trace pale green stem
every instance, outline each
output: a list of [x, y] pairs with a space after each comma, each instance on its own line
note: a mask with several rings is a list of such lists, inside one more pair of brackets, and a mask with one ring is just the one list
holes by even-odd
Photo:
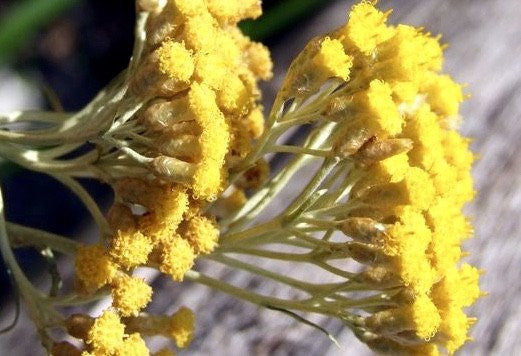
[[253, 256], [266, 258], [270, 259], [279, 260], [299, 262], [306, 263], [306, 262], [313, 263], [313, 255], [309, 253], [290, 253], [278, 252], [266, 250], [250, 248], [242, 247], [229, 246], [227, 247], [218, 248], [220, 253], [233, 253]]
[[334, 153], [330, 150], [324, 150], [312, 149], [305, 147], [296, 146], [288, 145], [272, 145], [267, 149], [265, 153], [286, 153], [301, 154], [305, 154], [320, 157], [331, 157]]
[[32, 122], [55, 123], [59, 123], [64, 120], [69, 118], [76, 113], [49, 112], [47, 111], [16, 111], [6, 114], [0, 114], [0, 125], [5, 125], [13, 123], [24, 122]]
[[226, 233], [220, 237], [221, 245], [224, 246], [228, 244], [232, 244], [249, 238], [263, 235], [279, 229], [281, 228], [281, 218], [276, 218], [264, 223], [260, 224], [236, 233]]
[[190, 270], [184, 276], [186, 280], [199, 283], [207, 286], [211, 288], [225, 293], [240, 299], [245, 300], [257, 305], [269, 308], [272, 307], [297, 311], [317, 313], [336, 317], [348, 314], [346, 311], [335, 308], [336, 304], [324, 302], [320, 303], [318, 302], [308, 303], [313, 300], [289, 300], [261, 295], [226, 283], [221, 280], [214, 279], [198, 272]]
[[338, 159], [326, 159], [310, 181], [308, 183], [304, 189], [299, 195], [297, 199], [292, 202], [286, 209], [284, 213], [285, 219], [292, 220], [299, 215], [302, 211], [301, 207], [306, 203], [313, 193], [315, 193], [323, 181], [328, 175], [338, 162]]
[[251, 264], [220, 254], [216, 255], [211, 255], [204, 257], [226, 265], [230, 267], [244, 270], [259, 276], [262, 276], [298, 289], [313, 295], [318, 292], [324, 292], [328, 290], [339, 288], [341, 286], [345, 285], [345, 282], [340, 283], [322, 284], [314, 284], [288, 277], [272, 271], [267, 270]]
[[79, 157], [68, 160], [41, 160], [42, 156], [42, 152], [35, 150], [25, 149], [17, 145], [6, 143], [4, 144], [0, 144], [0, 156], [1, 156], [27, 169], [37, 171], [44, 173], [59, 172], [69, 172], [84, 169], [93, 163], [100, 157], [96, 150], [92, 150]]
[[12, 275], [17, 288], [27, 307], [28, 314], [36, 325], [41, 336], [45, 347], [49, 350], [52, 342], [46, 330], [48, 326], [60, 324], [63, 319], [62, 316], [46, 303], [44, 295], [37, 289], [33, 285], [27, 278], [17, 262], [10, 245], [4, 215], [4, 207], [1, 189], [0, 187], [0, 252], [5, 263]]
[[59, 296], [57, 297], [47, 298], [48, 302], [56, 307], [64, 307], [77, 306], [87, 304], [98, 301], [110, 295], [110, 291], [105, 288], [105, 289], [98, 290], [95, 294], [91, 295], [84, 296], [73, 293], [69, 295]]
[[81, 244], [71, 239], [55, 234], [38, 229], [28, 227], [13, 223], [7, 222], [7, 231], [9, 234], [11, 240], [11, 244], [16, 247], [31, 246], [42, 248], [48, 247], [55, 251], [65, 254], [74, 255]]

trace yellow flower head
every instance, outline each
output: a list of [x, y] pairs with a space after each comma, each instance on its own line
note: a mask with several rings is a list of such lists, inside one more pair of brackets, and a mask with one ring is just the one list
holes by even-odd
[[97, 351], [101, 353], [111, 354], [120, 348], [123, 342], [125, 327], [121, 322], [119, 317], [113, 311], [106, 310], [102, 315], [95, 319], [94, 323], [88, 333], [87, 344], [91, 345], [95, 352]]
[[81, 287], [85, 289], [88, 293], [93, 292], [111, 282], [116, 272], [116, 268], [114, 264], [111, 260], [105, 248], [100, 245], [88, 245], [79, 248], [76, 255], [75, 266], [76, 277], [81, 284]]
[[344, 27], [337, 31], [343, 40], [345, 45], [350, 47], [353, 46], [365, 55], [371, 55], [377, 46], [388, 39], [393, 36], [393, 29], [386, 25], [387, 18], [390, 12], [384, 13], [375, 8], [371, 2], [367, 1], [362, 2], [353, 6], [349, 14], [349, 21]]
[[115, 356], [146, 356], [151, 355], [144, 341], [138, 333], [133, 333], [126, 337], [119, 348], [115, 351]]
[[166, 333], [173, 339], [175, 340], [177, 346], [181, 348], [187, 347], [191, 341], [193, 337], [195, 326], [195, 317], [191, 309], [185, 307], [181, 307], [178, 311], [171, 316], [169, 325], [169, 329]]
[[204, 216], [196, 216], [187, 221], [186, 228], [183, 237], [187, 239], [196, 254], [207, 254], [212, 252], [217, 245], [219, 236], [219, 231], [214, 221]]
[[163, 42], [158, 50], [159, 64], [159, 70], [164, 74], [173, 79], [181, 81], [188, 81], [192, 75], [194, 70], [194, 63], [191, 52], [186, 48], [182, 42], [173, 42], [171, 39]]
[[441, 343], [451, 355], [461, 347], [465, 342], [469, 340], [468, 333], [470, 326], [474, 323], [474, 319], [470, 318], [464, 313], [462, 309], [452, 305], [447, 308], [441, 310], [442, 322], [440, 328], [440, 334]]
[[109, 252], [111, 259], [120, 266], [127, 269], [140, 265], [145, 264], [147, 261], [148, 256], [152, 250], [153, 246], [150, 238], [144, 235], [139, 231], [129, 232], [118, 230], [116, 234], [111, 241]]
[[221, 188], [222, 179], [221, 170], [224, 164], [224, 159], [227, 151], [230, 138], [229, 130], [224, 117], [216, 104], [216, 95], [207, 85], [194, 83], [189, 93], [189, 97], [190, 107], [194, 114], [196, 120], [202, 130], [199, 140], [202, 159], [193, 177], [193, 186], [194, 196], [204, 199], [213, 199]]
[[369, 328], [380, 334], [389, 336], [412, 330], [420, 339], [429, 340], [436, 333], [441, 323], [440, 315], [437, 308], [431, 300], [426, 294], [418, 294], [412, 304], [405, 306], [376, 313], [365, 320]]
[[326, 76], [333, 77], [338, 77], [344, 80], [347, 80], [349, 76], [350, 70], [353, 64], [353, 58], [345, 53], [341, 42], [337, 40], [326, 37], [322, 42], [319, 50], [313, 59], [314, 64], [321, 70], [325, 72]]
[[355, 98], [355, 102], [359, 111], [359, 115], [363, 121], [363, 125], [371, 132], [383, 138], [396, 135], [401, 132], [404, 121], [397, 107], [392, 98], [392, 90], [388, 83], [378, 80], [372, 80], [367, 91], [361, 93]]
[[152, 288], [142, 279], [129, 276], [126, 274], [122, 274], [115, 278], [112, 284], [111, 292], [113, 301], [113, 305], [119, 312], [123, 316], [137, 315], [141, 309], [142, 309], [150, 302], [152, 294]]
[[437, 71], [441, 70], [443, 61], [443, 53], [442, 48], [437, 38], [432, 37], [428, 34], [422, 33], [420, 29], [405, 25], [398, 25], [395, 30], [393, 36], [387, 41], [382, 44], [378, 57], [381, 62], [376, 66], [383, 77], [388, 80], [413, 81], [419, 80], [425, 71], [432, 70]]
[[431, 106], [435, 112], [444, 117], [449, 116], [449, 117], [458, 115], [460, 105], [464, 100], [465, 98], [463, 94], [462, 85], [456, 83], [449, 75], [440, 75], [430, 72], [426, 74], [425, 80], [421, 83], [421, 91], [427, 94], [427, 101]]
[[160, 271], [171, 276], [174, 281], [182, 281], [186, 272], [193, 266], [195, 255], [189, 243], [185, 240], [178, 236], [177, 236], [162, 244], [161, 257]]
[[241, 20], [249, 18], [255, 19], [260, 16], [262, 12], [261, 7], [261, 2], [258, 0], [230, 0], [226, 1], [216, 0], [207, 0], [208, 8], [211, 14], [221, 22], [228, 23], [236, 23]]

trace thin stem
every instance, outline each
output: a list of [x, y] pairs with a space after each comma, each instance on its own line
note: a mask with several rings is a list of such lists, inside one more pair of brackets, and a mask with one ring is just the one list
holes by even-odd
[[69, 172], [84, 169], [94, 162], [100, 157], [96, 150], [92, 150], [79, 157], [68, 160], [41, 160], [45, 154], [37, 150], [25, 149], [18, 145], [6, 143], [4, 145], [0, 144], [0, 156], [1, 156], [27, 169], [45, 173], [56, 172]]
[[233, 253], [254, 256], [277, 260], [291, 261], [298, 262], [306, 262], [313, 263], [312, 254], [308, 253], [288, 253], [271, 251], [267, 250], [250, 248], [229, 246], [230, 247], [225, 247], [219, 248], [219, 253]]
[[13, 223], [7, 222], [7, 232], [9, 233], [11, 244], [14, 247], [32, 246], [39, 247], [48, 247], [55, 251], [65, 254], [73, 255], [81, 245], [80, 243], [65, 237], [38, 229], [28, 227]]
[[4, 206], [1, 188], [0, 186], [0, 253], [7, 267], [12, 274], [16, 287], [26, 304], [29, 315], [37, 327], [46, 348], [49, 349], [52, 342], [46, 330], [49, 325], [54, 325], [61, 322], [63, 318], [57, 311], [45, 303], [45, 298], [42, 292], [35, 288], [31, 282], [27, 278], [18, 263], [10, 245], [4, 214]]
[[323, 284], [314, 284], [288, 277], [259, 267], [221, 254], [214, 255], [205, 256], [205, 258], [213, 260], [226, 265], [230, 267], [244, 270], [259, 276], [262, 276], [304, 291], [310, 294], [314, 294], [316, 292], [337, 287], [343, 283]]
[[37, 122], [48, 123], [52, 124], [59, 123], [64, 120], [70, 118], [74, 113], [53, 112], [45, 111], [16, 111], [6, 114], [0, 114], [0, 125], [5, 125], [13, 123], [24, 122]]
[[259, 236], [281, 228], [281, 218], [276, 218], [267, 222], [239, 232], [235, 233], [228, 233], [221, 236], [221, 245], [223, 246], [247, 239], [253, 237]]
[[184, 275], [185, 279], [205, 285], [211, 288], [225, 293], [240, 299], [242, 299], [258, 305], [269, 308], [269, 307], [282, 308], [306, 312], [310, 312], [333, 316], [337, 316], [346, 311], [336, 310], [332, 307], [327, 305], [329, 303], [324, 303], [326, 306], [320, 303], [309, 303], [305, 300], [289, 300], [265, 296], [231, 285], [220, 280], [215, 279], [195, 271], [191, 270]]
[[305, 154], [320, 157], [331, 157], [333, 153], [329, 150], [324, 150], [312, 149], [305, 147], [296, 146], [290, 145], [272, 145], [265, 153], [286, 153], [301, 154]]
[[290, 220], [294, 219], [301, 212], [301, 208], [311, 196], [314, 192], [315, 193], [323, 181], [328, 175], [338, 162], [338, 159], [326, 159], [322, 165], [312, 178], [304, 189], [299, 195], [297, 199], [288, 207], [284, 213], [285, 217]]

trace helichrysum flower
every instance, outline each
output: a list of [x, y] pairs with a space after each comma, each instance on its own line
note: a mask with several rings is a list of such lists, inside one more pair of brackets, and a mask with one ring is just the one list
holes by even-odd
[[112, 283], [111, 293], [113, 301], [113, 305], [119, 312], [123, 316], [137, 315], [141, 309], [142, 309], [150, 302], [152, 294], [152, 288], [143, 280], [139, 278], [129, 276], [125, 274], [121, 274], [121, 276], [116, 277]]
[[142, 315], [128, 320], [128, 329], [146, 336], [160, 335], [174, 340], [176, 344], [179, 348], [186, 348], [193, 338], [195, 325], [195, 317], [192, 311], [186, 307], [182, 307], [170, 316], [162, 315]]
[[[317, 313], [338, 315], [373, 349], [398, 354], [438, 354], [438, 347], [452, 354], [464, 344], [474, 319], [466, 316], [464, 309], [474, 303], [480, 295], [478, 270], [467, 264], [460, 265], [462, 241], [472, 235], [472, 228], [461, 209], [474, 195], [470, 171], [474, 158], [468, 147], [469, 141], [456, 131], [459, 107], [464, 98], [462, 87], [441, 71], [443, 60], [443, 47], [438, 38], [420, 29], [405, 25], [392, 26], [387, 24], [388, 12], [380, 12], [372, 2], [364, 1], [352, 8], [347, 24], [327, 35], [314, 38], [293, 62], [278, 94], [272, 112], [273, 118], [261, 140], [266, 145], [256, 154], [275, 152], [294, 153], [294, 162], [305, 162], [304, 157], [324, 161], [303, 191], [279, 217], [240, 232], [236, 226], [244, 227], [248, 218], [262, 211], [271, 197], [281, 190], [279, 182], [288, 182], [296, 170], [285, 168], [261, 189], [235, 213], [222, 237], [225, 242], [216, 251], [220, 262], [242, 268], [312, 294], [309, 301]], [[227, 252], [315, 264], [353, 284], [353, 290], [373, 291], [372, 296], [363, 298], [329, 289], [318, 295], [304, 283], [237, 262]], [[275, 145], [278, 128], [310, 123], [314, 126], [306, 141], [299, 146]], [[366, 266], [360, 271], [346, 271], [328, 262], [348, 257]], [[273, 252], [272, 244], [295, 246], [310, 252], [292, 254]], [[329, 240], [336, 229], [344, 232], [346, 241]], [[345, 299], [357, 313], [339, 306]], [[294, 304], [295, 311], [302, 307]]]
[[88, 333], [86, 343], [92, 346], [93, 350], [103, 353], [109, 354], [113, 353], [121, 347], [125, 333], [125, 326], [121, 322], [119, 316], [113, 312], [109, 311], [105, 311], [102, 315], [95, 319], [94, 323]]
[[75, 265], [76, 277], [82, 287], [79, 288], [92, 292], [102, 287], [111, 281], [115, 275], [116, 271], [116, 268], [110, 257], [104, 247], [100, 245], [94, 245], [90, 246], [86, 246], [79, 249], [76, 256], [76, 261]]

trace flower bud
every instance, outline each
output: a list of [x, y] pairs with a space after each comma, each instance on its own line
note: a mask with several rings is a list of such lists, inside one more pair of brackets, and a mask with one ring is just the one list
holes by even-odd
[[52, 346], [51, 353], [51, 355], [56, 356], [78, 356], [82, 355], [82, 351], [70, 343], [65, 341], [60, 341], [62, 342], [54, 342]]
[[413, 146], [412, 140], [405, 138], [401, 139], [372, 140], [367, 142], [353, 155], [353, 159], [359, 160], [361, 164], [368, 165], [377, 162], [401, 153], [411, 150]]
[[94, 318], [84, 314], [71, 314], [65, 321], [65, 326], [69, 334], [74, 337], [79, 339], [86, 340], [88, 332], [91, 328], [94, 323]]
[[352, 217], [354, 218], [349, 218], [343, 221], [340, 226], [340, 230], [346, 235], [358, 241], [368, 243], [372, 243], [376, 244], [384, 238], [385, 232], [385, 226], [382, 224], [377, 222], [370, 218], [356, 217]]
[[144, 11], [154, 13], [159, 13], [165, 6], [167, 2], [167, 0], [138, 0], [137, 4], [140, 11]]

